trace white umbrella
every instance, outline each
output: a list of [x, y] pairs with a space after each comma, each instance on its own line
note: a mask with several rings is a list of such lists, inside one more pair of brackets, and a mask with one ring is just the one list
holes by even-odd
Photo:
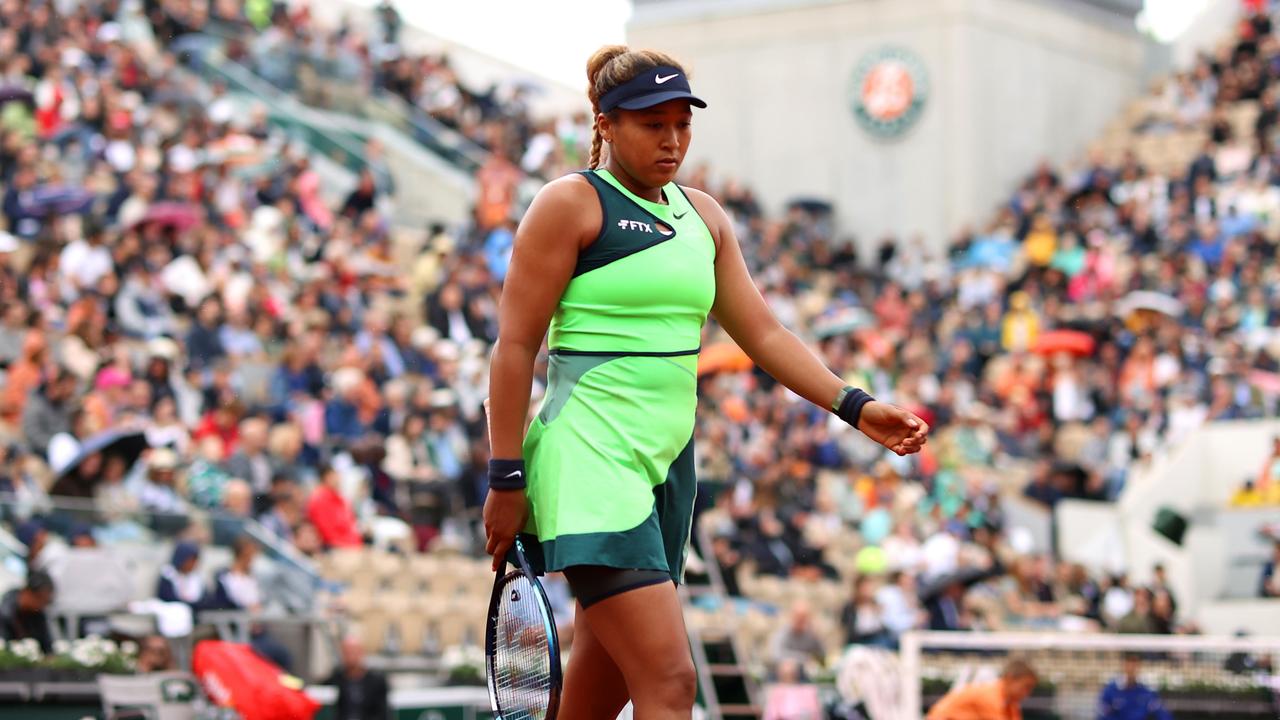
[[1129, 293], [1117, 304], [1116, 314], [1123, 317], [1139, 311], [1149, 311], [1176, 318], [1182, 315], [1184, 308], [1182, 303], [1175, 298], [1166, 294], [1152, 291], [1140, 290]]

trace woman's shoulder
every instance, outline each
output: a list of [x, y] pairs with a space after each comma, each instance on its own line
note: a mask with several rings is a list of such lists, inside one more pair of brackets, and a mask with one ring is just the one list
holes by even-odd
[[581, 201], [589, 199], [594, 200], [596, 193], [593, 185], [585, 176], [584, 172], [569, 173], [548, 182], [536, 193], [535, 200], [540, 199], [559, 201]]

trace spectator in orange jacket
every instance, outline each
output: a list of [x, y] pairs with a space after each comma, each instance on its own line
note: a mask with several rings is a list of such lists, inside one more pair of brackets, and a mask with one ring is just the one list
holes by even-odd
[[338, 489], [340, 475], [331, 467], [325, 467], [321, 474], [321, 485], [316, 488], [308, 502], [307, 513], [308, 517], [317, 530], [326, 547], [359, 547], [363, 542], [353, 510]]
[[1024, 661], [1014, 659], [1006, 665], [999, 680], [989, 683], [968, 685], [948, 692], [928, 713], [927, 720], [1022, 720], [1021, 704], [1033, 691], [1039, 679], [1034, 669]]

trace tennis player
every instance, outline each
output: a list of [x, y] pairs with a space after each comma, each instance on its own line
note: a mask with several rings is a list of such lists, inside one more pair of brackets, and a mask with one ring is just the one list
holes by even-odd
[[[488, 551], [499, 568], [518, 531], [536, 566], [564, 572], [579, 604], [559, 717], [570, 720], [612, 718], [632, 699], [637, 719], [689, 718], [696, 696], [696, 678], [675, 584], [681, 581], [695, 493], [693, 438], [696, 398], [696, 367], [702, 327], [709, 313], [759, 366], [800, 396], [830, 411], [898, 455], [918, 452], [925, 443], [928, 426], [916, 416], [848, 386], [775, 319], [749, 275], [728, 216], [710, 195], [674, 182], [691, 141], [692, 107], [707, 107], [691, 90], [685, 69], [667, 54], [607, 45], [589, 58], [589, 96], [595, 115], [589, 170], [549, 182], [538, 194], [520, 224], [500, 305], [500, 338], [493, 352], [489, 401], [492, 454], [484, 515]], [[526, 426], [535, 361], [549, 327], [549, 386], [537, 416]]]

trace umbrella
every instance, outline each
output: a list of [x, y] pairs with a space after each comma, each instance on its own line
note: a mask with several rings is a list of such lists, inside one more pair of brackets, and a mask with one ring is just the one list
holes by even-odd
[[710, 345], [702, 350], [698, 358], [697, 371], [698, 376], [720, 372], [737, 372], [750, 370], [755, 366], [751, 358], [735, 344], [731, 342], [724, 342]]
[[26, 207], [35, 214], [43, 216], [52, 213], [61, 215], [82, 213], [87, 211], [93, 204], [96, 198], [94, 194], [85, 188], [57, 185], [43, 185], [33, 189]]
[[1123, 317], [1138, 312], [1150, 312], [1165, 315], [1171, 317], [1180, 317], [1184, 311], [1183, 304], [1175, 298], [1166, 294], [1152, 291], [1139, 290], [1130, 293], [1120, 300], [1116, 307], [1116, 315]]
[[1095, 342], [1092, 336], [1084, 332], [1072, 330], [1055, 330], [1040, 334], [1032, 349], [1036, 353], [1042, 355], [1053, 355], [1064, 352], [1080, 356], [1087, 356], [1093, 354], [1095, 347]]
[[31, 91], [21, 86], [15, 85], [0, 86], [0, 105], [10, 102], [21, 102], [30, 103], [33, 99], [33, 95]]
[[816, 319], [813, 324], [813, 331], [816, 336], [823, 339], [838, 335], [845, 334], [869, 327], [874, 324], [874, 319], [868, 311], [859, 307], [849, 307], [836, 310], [826, 316]]
[[974, 567], [964, 567], [950, 573], [945, 574], [934, 580], [921, 586], [918, 591], [919, 598], [922, 603], [927, 603], [938, 598], [951, 586], [959, 584], [967, 588], [985, 580], [1002, 574], [1001, 570], [994, 566], [986, 569]]
[[85, 460], [94, 455], [101, 454], [105, 460], [110, 457], [121, 457], [124, 461], [127, 472], [149, 446], [144, 432], [139, 429], [112, 429], [91, 436], [82, 443], [78, 452], [66, 466], [57, 471], [57, 477], [50, 495], [86, 496], [92, 488], [84, 486], [76, 471]]
[[792, 199], [788, 204], [788, 209], [798, 209], [815, 216], [827, 216], [833, 213], [833, 205], [828, 201], [812, 197], [798, 197]]
[[171, 227], [179, 231], [188, 230], [200, 224], [200, 216], [198, 208], [194, 204], [178, 202], [159, 202], [152, 205], [142, 217], [136, 221], [135, 226], [144, 225], [155, 223], [166, 227]]
[[1247, 379], [1250, 386], [1261, 391], [1265, 394], [1272, 395], [1280, 394], [1280, 374], [1259, 370], [1253, 370], [1248, 373]]

